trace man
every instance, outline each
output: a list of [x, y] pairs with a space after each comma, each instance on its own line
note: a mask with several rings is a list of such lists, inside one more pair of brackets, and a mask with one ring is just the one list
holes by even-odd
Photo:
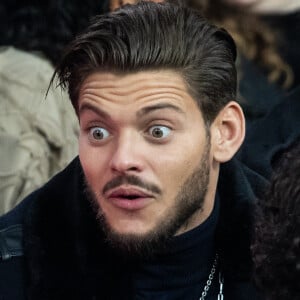
[[[5, 299], [35, 299], [224, 299], [259, 299], [250, 282], [252, 265], [250, 254], [251, 209], [256, 198], [255, 194], [263, 183], [254, 173], [231, 160], [244, 139], [244, 117], [239, 105], [234, 101], [236, 88], [235, 47], [231, 37], [224, 31], [209, 24], [194, 11], [168, 4], [140, 3], [97, 18], [89, 28], [71, 44], [57, 69], [57, 74], [63, 87], [67, 88], [80, 123], [79, 156], [65, 170], [27, 198], [14, 210], [0, 220], [2, 258], [0, 287]], [[252, 180], [256, 191], [252, 190], [248, 177]]]

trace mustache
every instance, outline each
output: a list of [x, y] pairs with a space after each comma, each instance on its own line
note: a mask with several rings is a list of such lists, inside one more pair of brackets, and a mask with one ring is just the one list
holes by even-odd
[[139, 187], [152, 193], [158, 194], [162, 193], [160, 188], [154, 184], [148, 183], [140, 179], [139, 177], [131, 175], [120, 176], [116, 177], [107, 183], [103, 188], [102, 194], [103, 193], [104, 194], [111, 189], [118, 187], [124, 184], [129, 184], [134, 186]]

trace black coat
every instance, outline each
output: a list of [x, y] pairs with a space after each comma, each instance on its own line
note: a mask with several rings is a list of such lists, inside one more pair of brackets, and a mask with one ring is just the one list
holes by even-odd
[[242, 161], [262, 176], [269, 179], [273, 170], [273, 163], [281, 153], [287, 149], [291, 144], [300, 138], [300, 86], [289, 93], [287, 97], [282, 98], [280, 102], [263, 118], [254, 122], [247, 132], [245, 140], [237, 156]]
[[[129, 265], [120, 258], [115, 257], [104, 244], [101, 234], [97, 226], [94, 213], [85, 197], [82, 171], [78, 157], [64, 170], [43, 187], [32, 194], [13, 210], [0, 219], [0, 253], [2, 257], [0, 261], [0, 300], [16, 300], [79, 299], [83, 300], [96, 299], [133, 299], [128, 271]], [[252, 225], [253, 209], [257, 196], [263, 189], [266, 183], [262, 178], [233, 159], [232, 161], [221, 166], [218, 190], [221, 200], [220, 216], [217, 233], [217, 244], [220, 250], [220, 263], [225, 279], [225, 299], [235, 300], [253, 300], [259, 298], [250, 282], [252, 267], [250, 252], [250, 244]], [[26, 299], [25, 292], [29, 295]], [[7, 244], [11, 246], [5, 248]]]

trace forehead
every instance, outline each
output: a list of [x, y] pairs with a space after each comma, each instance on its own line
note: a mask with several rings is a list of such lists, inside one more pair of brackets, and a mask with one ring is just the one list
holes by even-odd
[[129, 74], [125, 73], [96, 72], [88, 76], [84, 81], [80, 89], [79, 96], [79, 109], [81, 104], [88, 101], [103, 105], [107, 105], [120, 104], [125, 105], [129, 104], [142, 105], [152, 102], [163, 101], [172, 102], [187, 109], [187, 106], [196, 106], [196, 103], [188, 91], [187, 86], [181, 75], [177, 72], [172, 70], [160, 70], [156, 71], [143, 71]]
[[86, 89], [96, 88], [103, 89], [101, 88], [110, 89], [120, 89], [127, 93], [133, 92], [137, 89], [141, 87], [147, 88], [158, 87], [162, 87], [174, 89], [182, 89], [186, 91], [186, 85], [182, 77], [178, 72], [171, 70], [158, 70], [156, 71], [143, 71], [131, 73], [98, 72], [95, 72], [89, 75], [82, 83], [80, 91], [84, 91]]

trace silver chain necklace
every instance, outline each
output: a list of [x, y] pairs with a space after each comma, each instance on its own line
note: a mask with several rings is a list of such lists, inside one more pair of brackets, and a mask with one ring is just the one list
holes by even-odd
[[[216, 254], [211, 271], [210, 272], [208, 279], [202, 293], [200, 298], [198, 299], [201, 300], [205, 300], [205, 296], [206, 297], [212, 283], [216, 270], [218, 263], [218, 254]], [[220, 271], [219, 272], [219, 289], [218, 300], [223, 300], [224, 298], [223, 292], [224, 282], [223, 277]]]

